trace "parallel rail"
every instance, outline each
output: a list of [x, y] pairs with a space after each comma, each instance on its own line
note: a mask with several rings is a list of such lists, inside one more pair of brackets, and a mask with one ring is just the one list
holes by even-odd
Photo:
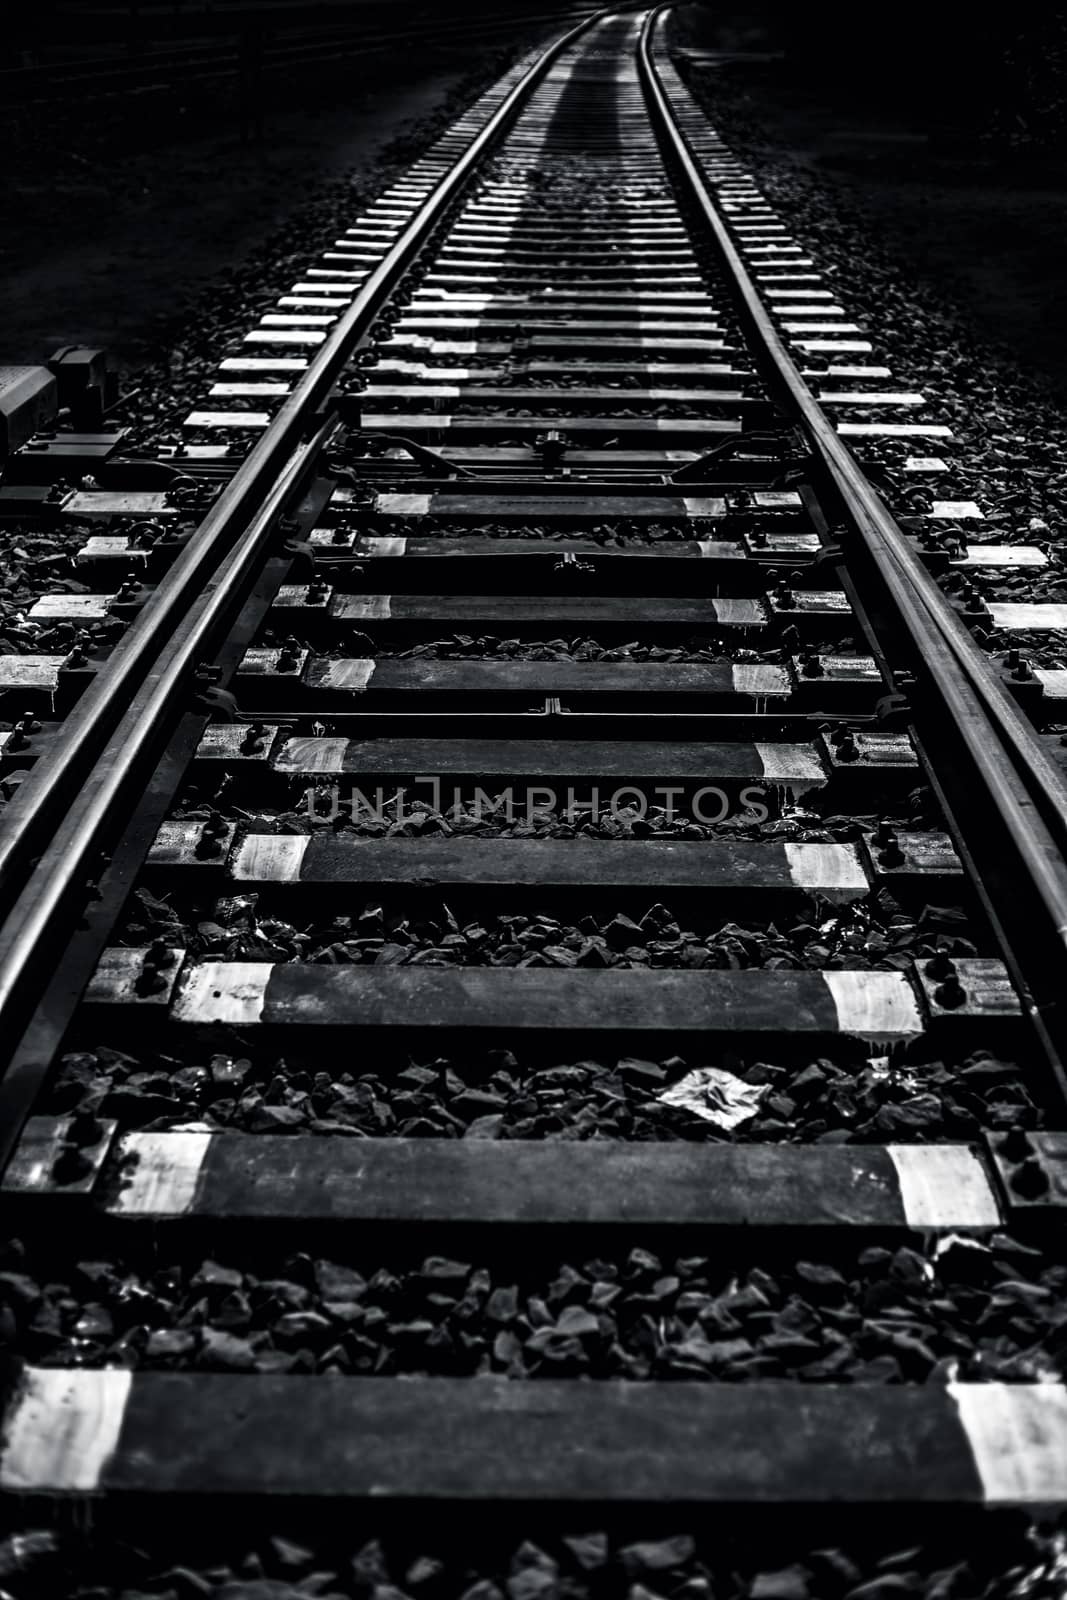
[[849, 562], [868, 565], [890, 617], [902, 666], [916, 677], [918, 695], [937, 697], [937, 716], [923, 727], [927, 746], [945, 741], [953, 747], [953, 759], [944, 763], [945, 800], [960, 816], [960, 825], [981, 852], [980, 871], [994, 914], [1002, 922], [1010, 949], [1028, 949], [1026, 979], [1042, 1029], [1047, 1030], [1061, 1088], [1067, 1090], [1061, 1064], [1067, 1050], [1067, 1015], [1062, 1015], [1064, 957], [1067, 952], [1067, 782], [963, 625], [951, 609], [882, 500], [814, 398], [773, 323], [702, 179], [693, 153], [674, 118], [649, 53], [655, 18], [649, 17], [639, 48], [651, 107], [735, 286], [744, 323], [774, 387], [803, 429], [824, 478], [832, 487], [853, 537], [845, 554]]

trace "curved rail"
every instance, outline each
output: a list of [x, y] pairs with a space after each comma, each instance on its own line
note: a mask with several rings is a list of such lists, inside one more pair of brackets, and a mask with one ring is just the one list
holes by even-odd
[[[0, 895], [12, 902], [0, 926], [0, 1030], [13, 1041], [71, 916], [71, 910], [132, 807], [193, 684], [210, 639], [232, 618], [242, 587], [263, 551], [281, 510], [328, 433], [332, 391], [338, 377], [434, 227], [562, 51], [594, 23], [596, 13], [556, 39], [515, 86], [363, 284], [298, 383], [68, 719], [53, 749], [29, 774], [6, 812], [0, 839]], [[0, 1130], [0, 1139], [11, 1140], [11, 1126]]]
[[1063, 998], [1067, 959], [1067, 783], [914, 552], [905, 535], [818, 404], [776, 330], [703, 179], [685, 135], [677, 123], [653, 60], [652, 39], [669, 5], [659, 5], [647, 16], [638, 47], [639, 68], [651, 115], [713, 239], [736, 298], [738, 312], [769, 379], [791, 417], [802, 428], [816, 462], [832, 484], [849, 519], [925, 688], [937, 697], [939, 731], [951, 738], [962, 759], [960, 779], [946, 795], [953, 812], [982, 804], [985, 826], [996, 831], [984, 841], [994, 867], [982, 880], [994, 885], [989, 907], [1007, 935], [1014, 957], [1024, 947], [1029, 955], [1017, 966], [1037, 1005], [1036, 1021], [1053, 1042], [1060, 1089], [1067, 1094], [1067, 1081], [1058, 1060], [1067, 1059], [1067, 1007]]

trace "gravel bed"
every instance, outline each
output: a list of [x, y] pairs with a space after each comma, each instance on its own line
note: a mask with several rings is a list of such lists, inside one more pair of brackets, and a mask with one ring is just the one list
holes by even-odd
[[158, 1244], [147, 1259], [84, 1259], [56, 1251], [8, 1246], [0, 1274], [0, 1325], [11, 1348], [34, 1365], [311, 1374], [624, 1378], [734, 1381], [796, 1377], [814, 1382], [1062, 1381], [1067, 1353], [1067, 1265], [1015, 1238], [997, 1234], [989, 1244], [954, 1235], [937, 1243], [840, 1249], [827, 1256], [793, 1260], [787, 1252], [717, 1249], [715, 1258], [660, 1256], [644, 1248], [576, 1261], [524, 1244], [521, 1259], [455, 1260], [440, 1256], [346, 1254], [336, 1258], [219, 1247], [210, 1258], [184, 1257]]
[[993, 658], [998, 659], [1011, 650], [1017, 650], [1034, 667], [1056, 667], [1067, 665], [1067, 642], [1058, 644], [1056, 632], [991, 628], [978, 620], [970, 623], [970, 632], [977, 642], [987, 646]]
[[950, 596], [961, 597], [972, 590], [986, 601], [1017, 602], [1021, 601], [1067, 603], [1067, 575], [1059, 566], [1046, 569], [1023, 569], [1013, 573], [997, 572], [993, 570], [952, 571], [939, 578], [940, 586]]
[[[127, 622], [121, 617], [86, 620], [35, 621], [27, 615], [36, 600], [48, 596], [109, 592], [137, 568], [132, 560], [128, 569], [117, 569], [112, 578], [93, 576], [77, 566], [76, 555], [92, 534], [101, 532], [101, 524], [64, 522], [60, 527], [42, 528], [41, 523], [0, 527], [0, 655], [66, 654], [77, 646], [99, 661], [124, 633]], [[133, 532], [143, 527], [161, 531], [158, 525], [127, 519], [115, 519], [107, 526], [110, 533]], [[167, 532], [177, 537], [192, 530], [192, 523], [179, 519], [167, 524]], [[206, 492], [202, 487], [194, 497], [201, 502]]]
[[[586, 635], [571, 640], [502, 638], [494, 635], [456, 634], [401, 647], [378, 646], [373, 653], [379, 658], [478, 659], [538, 661], [704, 663], [781, 661], [781, 651], [761, 653], [742, 649], [731, 652], [720, 647], [689, 642], [676, 646], [654, 645], [633, 640], [616, 646]], [[710, 619], [708, 631], [718, 636], [718, 626]], [[651, 627], [647, 631], [653, 634], [661, 630]]]
[[[77, 566], [75, 557], [90, 535], [103, 531], [100, 524], [65, 522], [59, 527], [42, 527], [41, 523], [9, 524], [0, 527], [0, 652], [7, 654], [56, 653], [71, 646], [62, 644], [65, 635], [84, 630], [91, 638], [105, 642], [113, 640], [125, 625], [116, 618], [87, 624], [47, 624], [26, 619], [26, 612], [43, 596], [105, 592], [110, 580], [93, 577]], [[108, 525], [108, 533], [130, 532], [147, 524], [123, 519]], [[172, 528], [176, 537], [191, 529], [193, 524], [176, 518]], [[120, 568], [115, 574], [115, 587], [127, 573]]]
[[960, 1532], [893, 1514], [861, 1528], [858, 1516], [823, 1545], [813, 1545], [811, 1528], [782, 1536], [765, 1516], [758, 1530], [705, 1518], [696, 1537], [630, 1511], [623, 1531], [594, 1527], [533, 1529], [527, 1538], [483, 1520], [475, 1539], [465, 1518], [446, 1524], [435, 1518], [380, 1539], [355, 1509], [348, 1514], [344, 1534], [321, 1538], [287, 1520], [268, 1535], [240, 1531], [228, 1517], [224, 1527], [169, 1529], [154, 1541], [63, 1527], [23, 1527], [0, 1543], [0, 1577], [14, 1600], [285, 1600], [530, 1600], [912, 1600], [1061, 1600], [1066, 1565], [1064, 1519], [1039, 1521], [988, 1513], [981, 1524]]
[[[39, 622], [26, 619], [20, 606], [1, 622], [0, 645], [6, 653], [66, 655], [77, 645], [89, 655], [97, 655], [118, 642], [125, 630], [126, 622], [123, 618], [77, 619]], [[56, 592], [82, 593], [95, 592], [86, 585], [56, 586]]]
[[[381, 659], [436, 659], [617, 662], [621, 661], [706, 664], [749, 663], [782, 664], [782, 648], [757, 651], [733, 645], [711, 619], [707, 631], [693, 636], [680, 645], [645, 643], [635, 640], [615, 645], [585, 634], [572, 639], [506, 638], [490, 634], [453, 634], [405, 646], [389, 640], [375, 641], [369, 633], [347, 631], [344, 645], [316, 648], [315, 655], [330, 658], [347, 658], [357, 650]], [[805, 647], [822, 656], [864, 654], [864, 641], [837, 636], [834, 640], [805, 642]], [[263, 646], [278, 646], [296, 638], [277, 629], [264, 632]], [[674, 630], [649, 625], [646, 634], [668, 636]], [[536, 633], [538, 625], [534, 621], [523, 634]], [[738, 630], [729, 630], [735, 640]]]
[[27, 621], [25, 613], [41, 597], [53, 594], [78, 594], [91, 592], [91, 586], [76, 566], [74, 558], [86, 539], [86, 528], [41, 531], [38, 527], [5, 527], [0, 530], [0, 648], [5, 653], [34, 653], [45, 648], [37, 643], [40, 633], [48, 631], [41, 624]]
[[399, 528], [410, 529], [413, 537], [503, 539], [524, 539], [548, 543], [579, 539], [593, 541], [607, 549], [641, 547], [667, 542], [685, 542], [719, 537], [728, 542], [738, 536], [730, 533], [719, 534], [710, 519], [679, 517], [663, 522], [631, 521], [623, 517], [613, 518], [591, 525], [560, 520], [549, 524], [534, 522], [527, 523], [479, 521], [453, 522], [431, 516], [420, 517], [417, 522], [385, 516], [367, 516], [351, 529], [360, 533], [396, 534]]
[[1007, 652], [1015, 648], [1034, 667], [1061, 667], [1067, 665], [1067, 642], [1060, 643], [1055, 633], [1024, 630], [987, 630], [978, 625], [971, 630], [980, 641], [984, 635], [994, 657], [1002, 662]]
[[[180, 943], [197, 958], [271, 962], [304, 961], [333, 964], [586, 968], [598, 970], [632, 967], [742, 970], [909, 969], [913, 959], [986, 954], [964, 910], [956, 906], [905, 914], [888, 892], [834, 907], [821, 897], [804, 896], [776, 922], [724, 919], [721, 914], [694, 912], [693, 905], [669, 907], [651, 897], [615, 892], [612, 905], [580, 917], [546, 914], [576, 896], [514, 887], [509, 893], [510, 912], [489, 910], [485, 893], [475, 886], [448, 893], [448, 900], [461, 909], [460, 919], [440, 895], [397, 890], [354, 907], [349, 893], [350, 915], [324, 914], [291, 922], [260, 908], [256, 893], [230, 895], [200, 904], [185, 895], [159, 900], [137, 895], [114, 942], [138, 946], [157, 936]], [[480, 905], [481, 915], [470, 914], [471, 904]]]
[[[858, 837], [856, 816], [808, 812], [795, 805], [792, 789], [752, 784], [752, 806], [713, 817], [706, 808], [694, 817], [683, 804], [668, 808], [652, 804], [611, 807], [611, 797], [602, 786], [594, 815], [590, 794], [596, 785], [577, 783], [563, 803], [541, 807], [513, 789], [487, 794], [476, 778], [442, 782], [441, 796], [451, 796], [451, 803], [438, 810], [421, 799], [426, 790], [416, 781], [380, 797], [320, 780], [308, 784], [304, 775], [289, 782], [290, 806], [284, 811], [249, 810], [243, 787], [236, 785], [232, 771], [201, 772], [180, 798], [180, 811], [201, 814], [221, 807], [234, 821], [279, 818], [280, 831], [313, 832], [320, 828], [367, 837], [464, 834], [471, 836], [645, 838], [730, 839], [734, 838], [851, 839]], [[918, 790], [894, 803], [891, 795], [883, 802], [882, 817], [894, 827], [943, 828], [944, 821], [927, 790]], [[330, 721], [317, 720], [292, 732], [331, 734]], [[739, 803], [725, 786], [709, 803], [720, 808]], [[826, 795], [804, 795], [806, 806], [829, 805]], [[827, 832], [806, 834], [809, 823]], [[554, 794], [564, 795], [563, 783], [555, 783]], [[877, 827], [878, 817], [858, 819]], [[235, 804], [235, 794], [246, 800], [246, 805]], [[648, 784], [649, 795], [663, 791]]]
[[[118, 1048], [89, 1040], [63, 1057], [40, 1107], [45, 1114], [99, 1113], [131, 1128], [197, 1127], [269, 1134], [303, 1132], [373, 1137], [583, 1140], [588, 1138], [793, 1143], [882, 1143], [972, 1138], [984, 1129], [1043, 1126], [1043, 1114], [1024, 1087], [1025, 1069], [986, 1050], [931, 1060], [903, 1050], [898, 1058], [850, 1059], [845, 1041], [828, 1057], [781, 1062], [722, 1050], [710, 1064], [706, 1057], [568, 1059], [472, 1046], [451, 1057], [389, 1060], [387, 1045], [375, 1050], [375, 1071], [349, 1070], [350, 1058], [330, 1047], [325, 1054], [296, 1048], [281, 1056], [276, 1047], [218, 1030], [215, 1044], [171, 1040], [167, 1053], [147, 1046]], [[662, 1097], [695, 1070], [714, 1064], [723, 1103], [745, 1111], [730, 1130]]]
[[[577, 809], [514, 806], [509, 814], [505, 792], [490, 795], [479, 804], [463, 800], [441, 811], [421, 799], [388, 800], [376, 817], [359, 808], [338, 813], [319, 805], [320, 792], [312, 787], [303, 804], [291, 810], [246, 809], [231, 804], [224, 807], [229, 820], [258, 832], [276, 833], [353, 832], [362, 837], [431, 838], [445, 836], [540, 838], [684, 838], [696, 840], [783, 840], [803, 842], [851, 842], [877, 830], [882, 822], [907, 830], [938, 829], [944, 824], [930, 790], [919, 788], [894, 805], [887, 797], [880, 815], [819, 813], [820, 795], [805, 796], [805, 805], [786, 805], [779, 816], [760, 819], [752, 813], [736, 812], [718, 822], [697, 821], [682, 803], [670, 808], [649, 804], [643, 813], [636, 805], [598, 810], [595, 816], [581, 806], [583, 791], [576, 791]], [[174, 814], [202, 820], [210, 814], [200, 796], [186, 794]]]

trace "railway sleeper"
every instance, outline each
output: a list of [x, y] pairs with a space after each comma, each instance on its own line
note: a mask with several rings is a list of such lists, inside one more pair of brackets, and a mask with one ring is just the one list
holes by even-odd
[[735, 898], [750, 906], [792, 901], [811, 894], [833, 904], [846, 903], [888, 886], [893, 894], [947, 895], [953, 905], [966, 893], [961, 864], [947, 834], [886, 827], [855, 843], [761, 840], [757, 841], [485, 839], [364, 840], [323, 830], [312, 834], [274, 834], [249, 830], [238, 837], [234, 823], [215, 817], [171, 820], [162, 825], [145, 863], [150, 881], [188, 888], [209, 877], [243, 892], [254, 891], [286, 904], [295, 899], [319, 909], [358, 890], [369, 894], [400, 889], [480, 898], [526, 891], [596, 899], [635, 891], [694, 897], [705, 912]]
[[[907, 1387], [765, 1381], [697, 1385], [428, 1378], [403, 1381], [353, 1377], [325, 1384], [287, 1376], [25, 1367], [19, 1373], [9, 1402], [0, 1465], [0, 1489], [17, 1494], [144, 1505], [165, 1494], [169, 1508], [255, 1496], [259, 1505], [276, 1500], [367, 1502], [376, 1506], [490, 1507], [531, 1512], [541, 1508], [729, 1507], [840, 1506], [1031, 1508], [1060, 1507], [1067, 1501], [1067, 1388], [1059, 1384], [953, 1383]], [[752, 1446], [774, 1438], [774, 1451]]]
[[[819, 552], [815, 535], [780, 533], [732, 538], [644, 537], [639, 528], [611, 522], [611, 533], [601, 524], [602, 538], [522, 537], [502, 523], [500, 535], [452, 533], [450, 525], [437, 534], [408, 536], [373, 531], [390, 525], [369, 519], [359, 523], [372, 531], [358, 533], [343, 523], [313, 529], [309, 537], [324, 579], [343, 579], [348, 568], [371, 560], [375, 566], [359, 574], [361, 586], [370, 593], [378, 583], [394, 590], [445, 592], [461, 577], [466, 592], [548, 593], [554, 588], [600, 592], [604, 597], [634, 587], [643, 594], [668, 593], [678, 584], [677, 561], [709, 563], [698, 575], [708, 590], [728, 579], [735, 597], [764, 592], [782, 568], [802, 571]], [[697, 588], [697, 570], [687, 572], [688, 588]]]
[[[366, 710], [390, 707], [417, 714], [421, 709], [469, 711], [514, 706], [542, 710], [546, 698], [559, 697], [561, 710], [640, 707], [667, 712], [724, 710], [763, 713], [770, 707], [783, 712], [865, 713], [872, 717], [883, 682], [873, 658], [825, 655], [797, 656], [784, 665], [749, 661], [705, 663], [619, 662], [331, 658], [316, 656], [303, 646], [287, 645], [246, 652], [234, 681], [234, 691], [244, 712], [296, 711], [359, 712], [353, 698]], [[5, 658], [0, 657], [0, 695], [5, 689]], [[19, 690], [24, 690], [29, 680], [16, 670]]]
[[[573, 1253], [618, 1240], [666, 1243], [681, 1252], [700, 1247], [709, 1231], [747, 1241], [755, 1228], [777, 1246], [784, 1229], [800, 1244], [810, 1230], [816, 1250], [837, 1243], [844, 1229], [851, 1237], [924, 1232], [981, 1234], [1035, 1220], [1032, 1207], [999, 1177], [995, 1155], [975, 1144], [797, 1145], [583, 1142], [333, 1138], [324, 1161], [322, 1135], [293, 1133], [283, 1138], [202, 1128], [121, 1132], [114, 1120], [97, 1119], [95, 1145], [72, 1117], [32, 1116], [0, 1188], [17, 1225], [40, 1226], [40, 1203], [47, 1201], [73, 1230], [82, 1211], [117, 1219], [225, 1223], [361, 1224], [383, 1230], [379, 1246], [386, 1250], [407, 1231], [428, 1249], [427, 1229], [468, 1246], [467, 1235], [486, 1234], [485, 1248], [523, 1251], [564, 1246]], [[1022, 1136], [1051, 1175], [1044, 1207], [1064, 1204], [1062, 1137], [1037, 1133]], [[87, 1159], [74, 1177], [68, 1155], [72, 1141]], [[992, 1151], [1013, 1137], [995, 1135]], [[559, 1229], [555, 1246], [543, 1231]]]
[[[431, 445], [456, 446], [510, 442], [514, 446], [551, 429], [565, 432], [575, 444], [607, 449], [617, 445], [684, 448], [695, 444], [700, 447], [713, 436], [742, 434], [745, 420], [735, 417], [637, 417], [613, 415], [565, 415], [547, 408], [510, 415], [503, 412], [481, 415], [426, 412], [365, 411], [362, 421], [366, 430], [402, 434]], [[754, 403], [748, 418], [754, 433], [774, 424], [774, 414]]]
[[[316, 657], [306, 647], [290, 645], [248, 651], [232, 684], [243, 713], [265, 715], [284, 712], [360, 715], [392, 707], [406, 713], [454, 711], [470, 714], [507, 707], [543, 711], [546, 699], [563, 697], [559, 710], [638, 706], [663, 711], [766, 710], [768, 703], [785, 712], [873, 715], [882, 680], [873, 658], [808, 654], [781, 666], [749, 662], [696, 664], [467, 661]], [[14, 715], [63, 716], [74, 706], [103, 663], [79, 648], [67, 654], [0, 656], [0, 707]], [[432, 695], [432, 703], [414, 697]]]
[[674, 793], [692, 797], [711, 784], [721, 818], [755, 801], [773, 808], [793, 797], [818, 790], [869, 802], [867, 810], [877, 810], [876, 797], [913, 791], [921, 777], [918, 761], [907, 734], [833, 728], [813, 741], [686, 742], [590, 740], [577, 720], [571, 732], [566, 719], [554, 719], [554, 738], [450, 738], [430, 737], [358, 739], [341, 736], [290, 734], [275, 723], [212, 725], [204, 732], [190, 774], [201, 782], [225, 773], [238, 784], [245, 778], [262, 790], [270, 782], [282, 792], [333, 780], [337, 802], [347, 806], [359, 785], [398, 782], [404, 787], [447, 780], [462, 788], [509, 785], [530, 804], [565, 804], [563, 785], [597, 786], [604, 797], [624, 783], [647, 793], [652, 785], [670, 784]]
[[[581, 594], [512, 595], [508, 594], [473, 595], [357, 594], [338, 592], [321, 580], [313, 585], [284, 585], [279, 590], [268, 615], [268, 626], [343, 638], [345, 629], [435, 627], [444, 634], [453, 629], [557, 629], [592, 628], [600, 632], [641, 627], [650, 639], [680, 629], [690, 634], [728, 630], [757, 634], [774, 621], [810, 632], [817, 628], [819, 637], [854, 628], [856, 620], [843, 590], [792, 588], [787, 581], [762, 599], [743, 596], [676, 597]], [[42, 617], [111, 615], [110, 607], [73, 606], [65, 611], [62, 597], [37, 602]], [[72, 600], [90, 602], [100, 597], [72, 596]]]
[[963, 1038], [1008, 1038], [1019, 1029], [1023, 1011], [1002, 964], [993, 958], [957, 958], [947, 978], [929, 974], [925, 966], [902, 970], [620, 969], [365, 967], [243, 961], [188, 961], [179, 949], [112, 947], [106, 951], [86, 993], [85, 1006], [101, 1022], [133, 1031], [157, 1024], [161, 1014], [173, 1028], [264, 1030], [280, 1034], [375, 1038], [384, 1033], [500, 1039], [558, 1035], [743, 1041], [793, 1052], [827, 1038], [892, 1048], [948, 1032]]
[[[644, 627], [652, 638], [664, 632], [717, 633], [723, 629], [756, 634], [766, 629], [770, 620], [823, 635], [855, 626], [853, 614], [844, 591], [795, 589], [785, 579], [762, 600], [751, 597], [639, 597], [564, 593], [539, 596], [502, 594], [475, 595], [363, 594], [342, 592], [319, 578], [308, 584], [281, 585], [269, 610], [268, 625], [288, 633], [297, 628], [309, 637], [344, 639], [346, 630], [436, 628], [438, 632], [474, 628], [558, 628], [592, 627], [600, 631]], [[39, 624], [118, 625], [133, 618], [151, 597], [152, 589], [131, 576], [113, 593], [56, 593], [39, 597], [28, 610], [29, 621]], [[1019, 608], [1018, 626], [1042, 626], [1035, 613], [1067, 613], [1067, 607], [1028, 607], [999, 609], [1012, 615]], [[1051, 614], [1044, 625], [1054, 626]]]
[[[441, 323], [436, 332], [413, 329], [410, 318], [405, 318], [379, 347], [382, 352], [396, 350], [405, 356], [410, 352], [431, 357], [494, 357], [512, 354], [525, 358], [554, 354], [568, 358], [638, 360], [651, 354], [657, 358], [686, 356], [693, 360], [704, 357], [737, 354], [738, 346], [720, 337], [709, 338], [704, 327], [699, 336], [665, 326], [653, 333], [645, 326], [608, 329], [605, 333], [599, 324], [558, 324], [554, 332], [543, 324], [493, 331], [509, 337], [461, 339], [446, 337], [453, 325]], [[470, 331], [480, 331], [481, 324], [474, 324]]]

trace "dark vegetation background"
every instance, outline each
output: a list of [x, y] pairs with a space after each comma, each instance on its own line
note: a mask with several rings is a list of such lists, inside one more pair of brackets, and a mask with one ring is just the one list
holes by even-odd
[[[0, 361], [39, 360], [53, 344], [82, 340], [109, 343], [132, 366], [158, 351], [160, 339], [215, 274], [247, 257], [315, 193], [355, 171], [371, 184], [393, 139], [393, 157], [410, 148], [506, 60], [504, 40], [530, 42], [552, 24], [527, 22], [530, 14], [565, 13], [569, 0], [13, 0], [0, 43]], [[673, 12], [670, 35], [692, 53], [686, 68], [747, 147], [832, 182], [902, 265], [946, 296], [976, 328], [1067, 391], [1067, 6], [1022, 0], [996, 6], [952, 0], [689, 0]], [[340, 50], [329, 60], [279, 58], [280, 47], [339, 33], [401, 33], [431, 24], [440, 36], [430, 45], [402, 42], [375, 54]], [[176, 54], [200, 49], [245, 63], [220, 80], [154, 70]], [[87, 69], [108, 92], [46, 94], [49, 72]], [[117, 66], [141, 76], [133, 92], [116, 92], [104, 79]], [[470, 23], [503, 25], [495, 39], [462, 37]]]
[[[1067, 67], [1067, 25], [1063, 7], [1040, 0], [1016, 0], [1003, 4], [944, 4], [934, 0], [893, 0], [890, 4], [861, 6], [830, 0], [804, 7], [781, 0], [768, 0], [764, 6], [733, 12], [739, 22], [781, 45], [791, 66], [803, 71], [810, 86], [836, 104], [876, 109], [893, 104], [940, 137], [977, 137], [1009, 148], [1062, 146], [1065, 136], [1065, 71]], [[726, 22], [734, 7], [708, 4], [702, 9]]]
[[809, 6], [780, 0], [704, 4], [697, 1], [678, 8], [672, 27], [677, 42], [693, 51], [686, 68], [721, 110], [731, 135], [755, 150], [830, 180], [904, 268], [945, 293], [981, 336], [1002, 346], [1067, 392], [1067, 6], [1022, 0], [996, 6], [920, 0], [813, 1]]
[[[261, 275], [261, 297], [270, 291], [264, 263], [278, 263], [280, 229], [293, 265], [275, 292], [284, 292], [307, 263], [364, 204], [378, 182], [406, 163], [511, 61], [515, 50], [545, 35], [572, 0], [110, 0], [12, 0], [0, 41], [0, 362], [39, 362], [64, 343], [104, 345], [124, 369], [163, 359], [185, 322], [211, 326], [216, 310]], [[364, 47], [381, 35], [406, 35], [383, 50]]]

